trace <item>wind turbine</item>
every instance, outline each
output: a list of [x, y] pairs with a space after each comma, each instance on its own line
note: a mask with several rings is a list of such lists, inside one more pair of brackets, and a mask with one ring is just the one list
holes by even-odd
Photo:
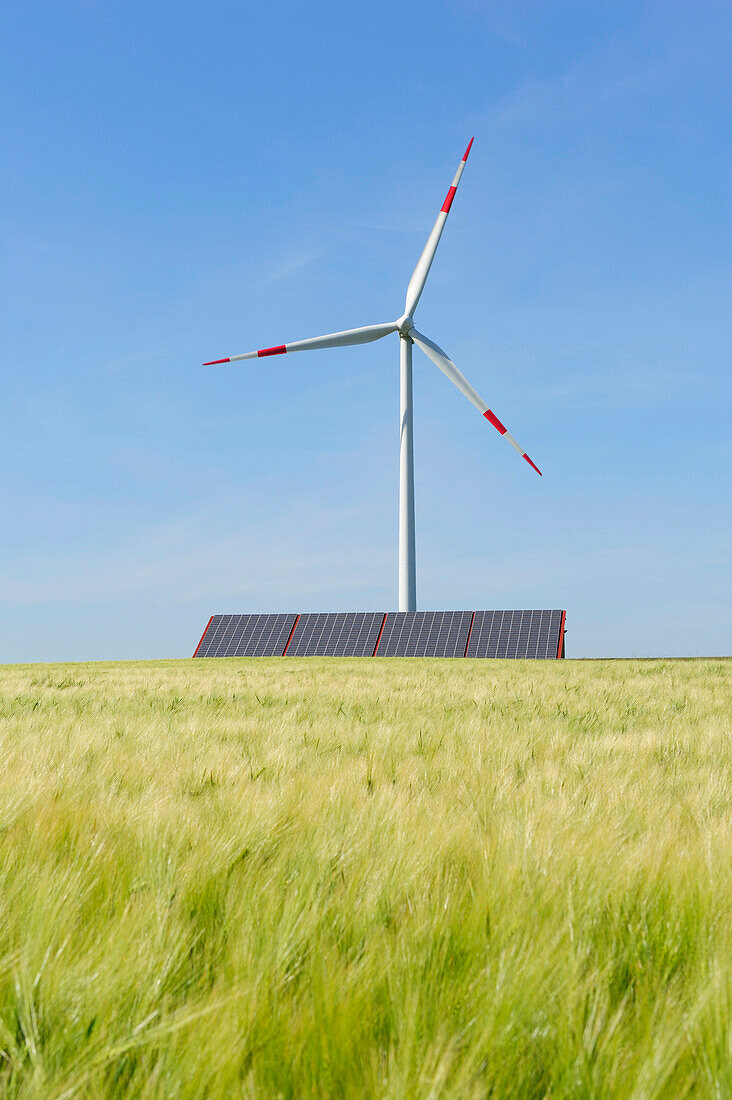
[[347, 346], [371, 342], [397, 331], [400, 339], [400, 461], [398, 567], [399, 611], [416, 611], [416, 572], [414, 506], [412, 379], [412, 344], [416, 343], [433, 362], [541, 477], [540, 470], [441, 348], [415, 329], [413, 315], [421, 295], [473, 142], [471, 138], [429, 237], [409, 282], [403, 314], [398, 320], [377, 325], [372, 325], [248, 352], [209, 362], [203, 365], [215, 365], [294, 352]]

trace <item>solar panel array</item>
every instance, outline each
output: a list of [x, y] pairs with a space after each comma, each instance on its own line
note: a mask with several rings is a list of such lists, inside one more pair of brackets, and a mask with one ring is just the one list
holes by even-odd
[[297, 617], [295, 614], [234, 614], [234, 615], [214, 615], [206, 630], [196, 653], [196, 657], [233, 657], [282, 656]]
[[523, 658], [556, 658], [564, 655], [564, 632], [565, 612], [558, 610], [529, 611], [317, 613], [213, 615], [195, 652], [194, 657], [315, 656], [341, 656]]
[[467, 657], [502, 658], [557, 658], [562, 630], [562, 612], [554, 610], [508, 611], [479, 611], [475, 613], [472, 630], [466, 653]]
[[384, 618], [384, 613], [315, 613], [300, 615], [287, 651], [287, 656], [373, 656]]
[[470, 612], [396, 612], [387, 615], [378, 649], [378, 656], [395, 656], [464, 657], [472, 616]]

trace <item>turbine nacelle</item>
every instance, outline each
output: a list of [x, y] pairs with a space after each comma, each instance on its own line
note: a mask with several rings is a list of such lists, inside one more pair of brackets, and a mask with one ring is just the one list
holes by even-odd
[[401, 336], [408, 337], [415, 326], [413, 316], [405, 314], [396, 321], [397, 330]]

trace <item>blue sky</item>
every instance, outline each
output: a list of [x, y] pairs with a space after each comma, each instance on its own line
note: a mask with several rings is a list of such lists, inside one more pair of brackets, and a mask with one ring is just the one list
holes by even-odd
[[727, 3], [557, 2], [185, 3], [41, 1], [5, 5], [0, 21], [5, 50], [0, 82], [4, 107], [0, 533], [0, 661], [187, 656], [214, 611], [387, 609], [395, 607], [398, 434], [398, 341], [206, 369], [202, 361], [400, 315], [408, 280], [467, 141], [474, 134], [473, 149], [416, 317], [420, 328], [445, 349], [545, 472], [540, 480], [415, 349], [415, 436], [418, 602], [423, 609], [566, 607], [568, 656], [706, 655], [730, 652], [730, 61], [732, 10]]

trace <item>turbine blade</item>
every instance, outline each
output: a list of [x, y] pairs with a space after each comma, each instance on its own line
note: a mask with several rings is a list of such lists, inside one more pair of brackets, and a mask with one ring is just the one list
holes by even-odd
[[540, 476], [544, 476], [539, 469], [502, 423], [473, 388], [443, 350], [433, 342], [412, 328], [409, 334], [414, 341], [481, 413]]
[[407, 292], [405, 306], [405, 315], [411, 316], [420, 298], [449, 212], [474, 139], [471, 138], [443, 204], [434, 226], [414, 271], [410, 280]]
[[202, 365], [214, 365], [248, 359], [288, 353], [297, 351], [312, 350], [355, 345], [377, 340], [397, 330], [398, 326], [395, 321], [384, 324], [363, 327], [257, 350], [205, 363]]

